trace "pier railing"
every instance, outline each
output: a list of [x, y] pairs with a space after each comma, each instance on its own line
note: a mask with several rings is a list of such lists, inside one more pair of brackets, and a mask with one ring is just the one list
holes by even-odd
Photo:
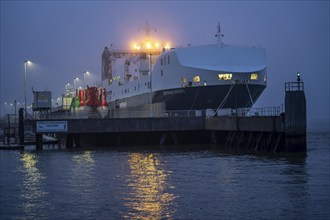
[[286, 82], [285, 85], [285, 90], [286, 92], [299, 91], [304, 91], [304, 82], [300, 81], [296, 81], [298, 82]]
[[223, 109], [215, 110], [217, 109], [195, 110], [182, 110], [160, 111], [130, 111], [126, 110], [116, 111], [111, 111], [107, 116], [102, 116], [96, 112], [87, 114], [80, 113], [79, 111], [75, 112], [65, 112], [60, 113], [52, 112], [51, 114], [47, 115], [47, 119], [77, 119], [100, 118], [137, 118], [160, 117], [211, 117], [226, 116], [233, 117], [237, 116], [242, 117], [277, 116], [284, 112], [284, 108], [283, 104], [277, 107], [251, 108], [227, 109]]

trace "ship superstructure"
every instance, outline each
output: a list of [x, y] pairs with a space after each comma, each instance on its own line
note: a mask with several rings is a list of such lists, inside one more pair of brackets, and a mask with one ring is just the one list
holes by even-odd
[[223, 44], [220, 24], [218, 24], [216, 33], [217, 43], [208, 45], [172, 48], [169, 43], [156, 41], [150, 37], [151, 27], [146, 23], [144, 29], [146, 33], [145, 40], [139, 43], [134, 43], [128, 48], [114, 47], [116, 46], [105, 47], [102, 56], [102, 82], [107, 92], [107, 99], [110, 111], [131, 110], [140, 110], [157, 109], [157, 111], [182, 110], [194, 110], [238, 108], [247, 108], [252, 106], [266, 87], [266, 53], [263, 48], [255, 47], [245, 47]]

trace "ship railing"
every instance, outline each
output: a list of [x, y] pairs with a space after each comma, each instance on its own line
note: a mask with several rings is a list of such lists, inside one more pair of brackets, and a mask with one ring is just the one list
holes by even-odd
[[243, 117], [246, 116], [246, 117], [265, 116], [278, 116], [284, 113], [284, 106], [282, 103], [280, 106], [274, 107], [268, 107], [252, 108], [248, 108], [232, 109], [232, 115], [235, 115]]

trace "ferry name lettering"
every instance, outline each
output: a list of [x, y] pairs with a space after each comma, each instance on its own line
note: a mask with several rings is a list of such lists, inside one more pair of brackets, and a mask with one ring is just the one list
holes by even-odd
[[176, 90], [166, 91], [163, 92], [163, 95], [171, 95], [185, 93], [185, 91], [181, 89], [180, 90]]

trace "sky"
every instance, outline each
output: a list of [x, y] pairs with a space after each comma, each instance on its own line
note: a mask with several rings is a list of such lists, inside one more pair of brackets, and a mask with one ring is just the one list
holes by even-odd
[[[27, 102], [32, 104], [32, 90], [51, 90], [54, 101], [65, 92], [65, 83], [73, 84], [74, 77], [82, 79], [84, 70], [93, 73], [85, 79], [88, 84], [94, 84], [100, 81], [101, 71], [101, 57], [104, 47], [111, 44], [128, 45], [138, 33], [137, 31], [146, 21], [157, 30], [157, 35], [169, 40], [173, 46], [198, 45], [216, 43], [215, 33], [217, 22], [220, 21], [224, 44], [260, 46], [266, 49], [268, 86], [253, 107], [267, 107], [278, 106], [284, 103], [284, 82], [296, 81], [296, 75], [299, 71], [305, 84], [305, 93], [307, 101], [307, 119], [329, 119], [329, 28], [329, 1], [7, 1], [1, 0], [1, 22], [0, 39], [1, 43], [0, 102], [0, 115], [13, 113], [13, 108], [9, 105], [15, 101], [24, 103], [24, 60], [32, 60], [32, 64], [27, 66]], [[84, 86], [81, 79], [77, 86]]]

